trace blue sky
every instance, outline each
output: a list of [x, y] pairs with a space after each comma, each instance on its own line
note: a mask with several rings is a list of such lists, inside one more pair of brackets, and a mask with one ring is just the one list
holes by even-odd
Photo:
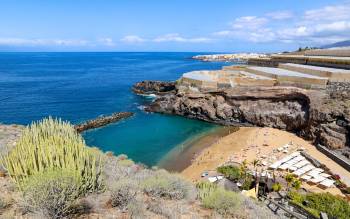
[[350, 0], [344, 0], [263, 0], [215, 0], [103, 0], [0, 0], [0, 51], [197, 51], [220, 52], [269, 52], [295, 49], [301, 46], [317, 46], [343, 40], [350, 39]]

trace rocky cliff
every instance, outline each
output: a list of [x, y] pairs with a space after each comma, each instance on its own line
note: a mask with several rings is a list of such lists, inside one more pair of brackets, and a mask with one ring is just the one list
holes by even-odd
[[138, 94], [155, 94], [160, 95], [175, 91], [175, 83], [173, 82], [152, 81], [151, 81], [143, 81], [135, 84], [132, 88], [133, 91]]
[[350, 102], [342, 100], [332, 99], [325, 92], [306, 90], [297, 88], [277, 87], [236, 87], [238, 88], [224, 90], [216, 92], [207, 92], [203, 93], [188, 91], [182, 91], [174, 88], [172, 92], [158, 97], [155, 101], [146, 108], [147, 111], [178, 115], [224, 125], [247, 126], [266, 126], [285, 130], [293, 132], [317, 144], [321, 144], [333, 149], [343, 148], [349, 145], [350, 135], [350, 115], [349, 108]]

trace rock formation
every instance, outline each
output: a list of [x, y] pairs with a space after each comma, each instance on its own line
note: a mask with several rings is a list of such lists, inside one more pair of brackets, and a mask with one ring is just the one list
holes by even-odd
[[96, 128], [104, 126], [118, 121], [122, 119], [124, 119], [130, 117], [134, 115], [134, 113], [128, 112], [120, 112], [118, 113], [113, 113], [112, 115], [106, 116], [102, 116], [92, 120], [87, 121], [81, 124], [75, 125], [75, 129], [80, 133], [87, 130]]
[[175, 82], [171, 82], [153, 81], [141, 81], [143, 82], [136, 83], [133, 87], [132, 89], [135, 93], [140, 94], [158, 94], [156, 95], [166, 94], [166, 93], [175, 91]]
[[[298, 88], [284, 87], [239, 87], [215, 92], [197, 92], [174, 90], [173, 93], [168, 93], [159, 97], [146, 108], [147, 111], [180, 115], [185, 117], [192, 118], [224, 125], [245, 126], [266, 126], [286, 130], [298, 134], [306, 139], [311, 140], [316, 144], [321, 144], [333, 149], [343, 148], [349, 146], [350, 134], [350, 114], [349, 110], [350, 102], [334, 99], [330, 99], [328, 93], [312, 90], [306, 90]], [[148, 89], [147, 92], [152, 94], [152, 90]], [[152, 86], [157, 87], [154, 83], [158, 83], [153, 81]], [[155, 92], [159, 92], [158, 88]]]

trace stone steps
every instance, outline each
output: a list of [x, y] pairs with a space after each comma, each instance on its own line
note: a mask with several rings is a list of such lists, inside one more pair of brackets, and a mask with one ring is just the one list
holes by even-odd
[[279, 68], [285, 69], [287, 70], [294, 71], [306, 74], [308, 74], [321, 77], [325, 77], [329, 78], [329, 81], [334, 82], [339, 82], [350, 81], [350, 70], [339, 69], [326, 67], [313, 66], [309, 65], [303, 65], [291, 63], [288, 63], [284, 64], [279, 64]]
[[230, 80], [230, 84], [234, 84], [237, 86], [275, 86], [277, 83], [276, 79], [264, 76], [253, 74], [246, 71], [238, 71], [238, 73], [236, 77], [232, 77]]
[[283, 55], [271, 55], [271, 57], [267, 58], [254, 58], [248, 59], [248, 64], [251, 65], [259, 66], [276, 67], [281, 63], [290, 63], [308, 65], [326, 67], [344, 69], [349, 69], [350, 71], [350, 57], [346, 57], [324, 56], [316, 56], [296, 55], [285, 54]]
[[313, 75], [301, 73], [296, 71], [292, 71], [284, 69], [279, 68], [267, 67], [262, 67], [248, 66], [250, 67], [246, 67], [246, 71], [253, 74], [259, 75], [276, 79], [278, 84], [281, 85], [294, 86], [306, 88], [325, 88], [327, 84], [328, 80], [329, 79], [325, 77], [321, 77]]
[[314, 56], [294, 55], [272, 55], [271, 58], [273, 62], [278, 63], [287, 63], [304, 64], [316, 66], [327, 67], [345, 69], [350, 69], [350, 57], [345, 57], [325, 56]]

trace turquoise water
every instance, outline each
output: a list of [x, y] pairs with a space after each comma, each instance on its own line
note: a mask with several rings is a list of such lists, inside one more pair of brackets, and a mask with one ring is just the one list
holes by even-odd
[[83, 135], [88, 145], [96, 146], [105, 151], [112, 151], [118, 154], [122, 153], [126, 154], [137, 162], [141, 162], [147, 165], [156, 165], [159, 160], [177, 145], [191, 138], [212, 129], [217, 126], [207, 123], [175, 116], [171, 116], [156, 114], [149, 114], [142, 111], [142, 106], [152, 100], [133, 94], [130, 89], [134, 83], [144, 80], [160, 80], [169, 81], [178, 79], [184, 72], [207, 69], [218, 69], [230, 63], [210, 63], [197, 61], [190, 59], [195, 53], [0, 53], [0, 123], [11, 124], [27, 124], [48, 116], [60, 117], [73, 123], [78, 123], [104, 114], [108, 114], [119, 111], [131, 111], [136, 113], [134, 117], [109, 126], [84, 133]]

